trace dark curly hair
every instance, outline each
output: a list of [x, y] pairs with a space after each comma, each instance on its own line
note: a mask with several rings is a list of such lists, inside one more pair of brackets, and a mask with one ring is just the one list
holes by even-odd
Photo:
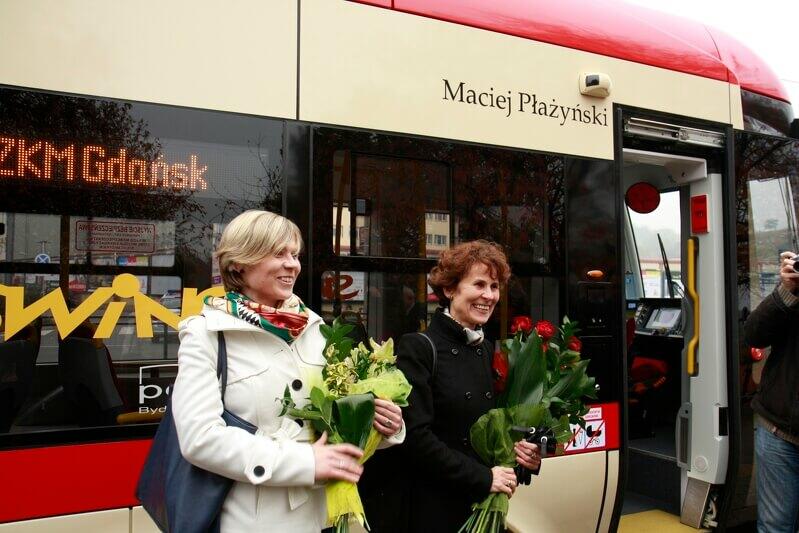
[[489, 268], [491, 275], [497, 277], [502, 287], [506, 284], [510, 276], [510, 267], [505, 254], [500, 245], [484, 240], [476, 240], [462, 243], [441, 253], [438, 263], [431, 271], [428, 282], [441, 303], [446, 307], [450, 303], [444, 292], [445, 289], [454, 289], [475, 264], [484, 264]]

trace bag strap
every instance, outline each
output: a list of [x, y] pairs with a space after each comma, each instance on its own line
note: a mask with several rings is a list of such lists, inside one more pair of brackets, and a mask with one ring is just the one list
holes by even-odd
[[221, 396], [223, 405], [227, 382], [227, 358], [226, 343], [223, 331], [218, 331], [218, 342], [217, 365], [217, 377], [221, 384]]
[[432, 350], [432, 367], [431, 378], [435, 377], [437, 364], [437, 349], [432, 338], [423, 332], [418, 332], [418, 334], [425, 338], [431, 346]]
[[[217, 370], [217, 378], [221, 383], [221, 399], [224, 406], [224, 399], [227, 383], [227, 358], [226, 343], [223, 331], [218, 331]], [[205, 318], [203, 313], [199, 314]]]

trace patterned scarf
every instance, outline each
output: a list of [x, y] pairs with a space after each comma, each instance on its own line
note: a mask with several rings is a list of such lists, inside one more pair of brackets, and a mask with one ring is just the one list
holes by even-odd
[[297, 296], [293, 295], [281, 305], [279, 309], [258, 303], [241, 294], [234, 292], [229, 292], [222, 298], [209, 296], [204, 299], [205, 304], [213, 308], [227, 313], [278, 336], [289, 344], [299, 336], [307, 324], [309, 318], [307, 308]]

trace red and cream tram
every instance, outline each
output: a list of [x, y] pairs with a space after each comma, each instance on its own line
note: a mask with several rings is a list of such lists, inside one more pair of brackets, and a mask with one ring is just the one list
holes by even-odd
[[546, 458], [540, 477], [513, 497], [508, 523], [513, 531], [572, 532], [638, 531], [645, 527], [726, 528], [752, 519], [754, 510], [751, 398], [764, 362], [739, 340], [742, 320], [775, 285], [778, 251], [796, 248], [796, 184], [799, 153], [787, 92], [764, 62], [730, 37], [708, 27], [617, 1], [323, 0], [123, 2], [31, 0], [0, 5], [0, 531], [153, 531], [132, 492], [176, 370], [177, 322], [199, 310], [201, 297], [221, 290], [212, 252], [224, 225], [245, 208], [273, 209], [298, 222], [306, 241], [298, 293], [327, 319], [339, 314], [377, 339], [423, 328], [436, 304], [424, 278], [443, 248], [467, 239], [488, 238], [504, 245], [515, 273], [487, 330], [494, 339], [503, 338], [513, 315], [580, 321], [584, 351], [601, 388], [585, 432], [577, 430], [564, 455]]

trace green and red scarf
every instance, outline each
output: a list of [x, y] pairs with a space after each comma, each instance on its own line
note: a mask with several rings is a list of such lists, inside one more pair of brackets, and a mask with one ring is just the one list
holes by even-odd
[[299, 297], [293, 295], [278, 308], [261, 304], [252, 300], [241, 294], [234, 292], [227, 292], [224, 298], [208, 296], [203, 300], [206, 305], [229, 314], [261, 328], [281, 338], [289, 344], [301, 334], [307, 324], [309, 316], [307, 309]]

